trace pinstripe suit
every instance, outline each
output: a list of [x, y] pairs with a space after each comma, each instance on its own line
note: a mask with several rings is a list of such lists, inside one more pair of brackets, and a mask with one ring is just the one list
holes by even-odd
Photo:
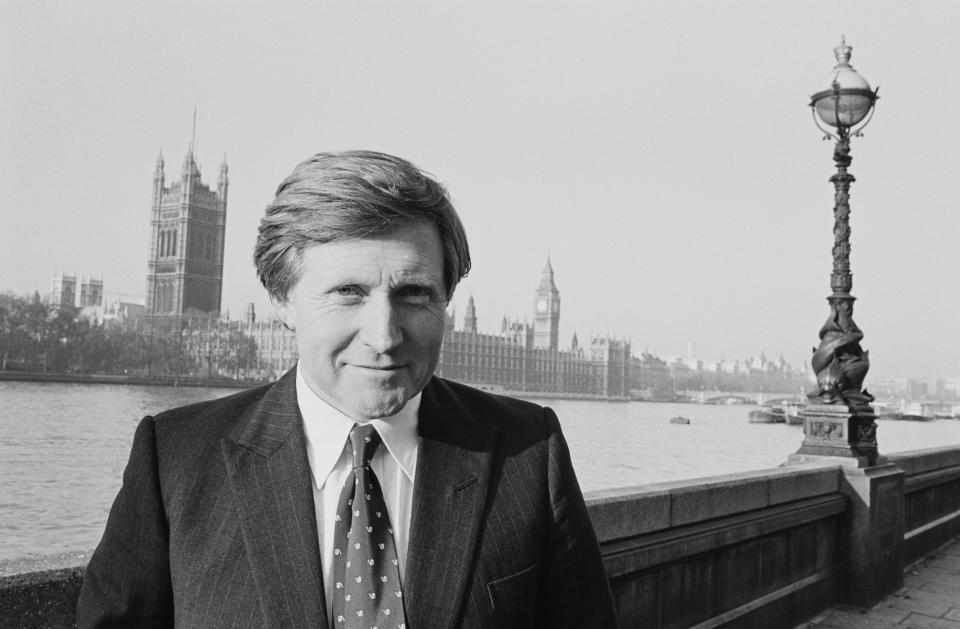
[[[292, 371], [276, 383], [218, 400], [175, 409], [143, 420], [137, 430], [121, 490], [111, 510], [105, 533], [89, 564], [78, 608], [79, 626], [278, 627], [327, 627], [316, 525], [304, 436]], [[433, 378], [424, 390], [420, 410], [420, 439], [404, 592], [408, 624], [411, 629], [458, 627], [614, 627], [615, 619], [598, 547], [555, 415], [551, 410]]]

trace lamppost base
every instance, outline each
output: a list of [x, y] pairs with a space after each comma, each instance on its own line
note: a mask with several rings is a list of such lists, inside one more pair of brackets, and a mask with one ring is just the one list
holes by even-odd
[[856, 441], [859, 435], [857, 414], [853, 412], [844, 404], [818, 404], [814, 403], [807, 406], [802, 413], [804, 424], [804, 440], [798, 451], [789, 457], [788, 465], [826, 458], [835, 459], [844, 466], [861, 468], [875, 465], [879, 462], [875, 445]]

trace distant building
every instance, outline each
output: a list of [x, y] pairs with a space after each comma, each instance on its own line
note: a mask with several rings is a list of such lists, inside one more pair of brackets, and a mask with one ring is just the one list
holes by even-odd
[[558, 339], [560, 308], [560, 295], [554, 281], [554, 272], [548, 255], [546, 263], [541, 275], [541, 281], [534, 294], [534, 346], [539, 349], [558, 350]]
[[480, 334], [474, 299], [470, 297], [462, 328], [457, 331], [453, 313], [448, 314], [437, 375], [487, 389], [538, 394], [610, 397], [625, 397], [629, 395], [630, 344], [626, 341], [594, 336], [588, 349], [580, 347], [578, 339], [574, 336], [569, 350], [559, 350], [560, 295], [555, 283], [553, 270], [549, 257], [534, 295], [533, 324], [502, 318], [499, 334]]
[[74, 311], [89, 308], [103, 307], [103, 279], [81, 276], [78, 282], [77, 275], [56, 272], [52, 278], [49, 299], [50, 306], [56, 309], [70, 309]]
[[78, 308], [91, 307], [101, 307], [103, 304], [104, 293], [103, 292], [103, 279], [82, 278], [79, 283], [79, 292], [76, 304]]
[[49, 302], [50, 306], [57, 309], [70, 308], [76, 308], [76, 290], [77, 284], [75, 275], [70, 275], [60, 272], [54, 274], [52, 281]]
[[295, 333], [289, 329], [277, 318], [271, 318], [259, 321], [257, 320], [253, 303], [248, 303], [246, 309], [242, 325], [243, 332], [253, 339], [257, 347], [256, 356], [251, 367], [252, 376], [263, 379], [273, 379], [278, 377], [293, 366], [297, 360], [298, 356]]
[[123, 295], [112, 295], [106, 299], [103, 310], [101, 321], [127, 321], [137, 319], [143, 317], [145, 313], [145, 305], [143, 297], [131, 297]]
[[223, 266], [223, 257], [228, 184], [228, 169], [225, 159], [221, 166], [216, 190], [210, 189], [201, 179], [201, 173], [195, 161], [192, 141], [183, 162], [180, 178], [166, 186], [163, 156], [158, 157], [154, 173], [146, 299], [147, 316], [183, 316], [191, 310], [216, 315], [220, 313]]
[[[486, 389], [537, 394], [624, 398], [630, 394], [630, 342], [604, 337], [593, 337], [589, 347], [581, 347], [575, 334], [569, 350], [558, 350], [557, 345], [561, 298], [555, 286], [552, 267], [548, 261], [534, 295], [534, 323], [511, 321], [504, 316], [498, 333], [479, 333], [475, 300], [470, 296], [461, 329], [456, 329], [454, 311], [447, 312], [443, 343], [436, 375]], [[243, 332], [253, 338], [257, 346], [256, 359], [251, 371], [263, 378], [277, 377], [295, 364], [297, 357], [295, 334], [275, 318], [258, 321], [252, 304], [248, 304], [243, 323]]]

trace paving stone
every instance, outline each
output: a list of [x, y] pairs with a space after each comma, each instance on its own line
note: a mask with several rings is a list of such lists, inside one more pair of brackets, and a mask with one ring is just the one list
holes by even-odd
[[904, 579], [904, 586], [911, 588], [921, 588], [931, 581], [929, 574], [919, 573], [911, 571], [905, 574]]
[[949, 555], [945, 553], [936, 556], [924, 562], [923, 566], [932, 566], [947, 570], [960, 570], [960, 555]]
[[925, 567], [924, 572], [930, 582], [935, 582], [960, 583], [960, 571], [954, 570], [943, 569], [937, 566], [932, 565]]
[[956, 540], [949, 546], [942, 549], [935, 555], [911, 567], [905, 574], [904, 587], [871, 609], [863, 612], [848, 606], [838, 606], [823, 613], [809, 625], [809, 629], [960, 629], [960, 574], [957, 570], [957, 565], [960, 560], [960, 540]]
[[952, 597], [955, 600], [960, 600], [960, 579], [952, 579], [948, 580], [945, 578], [940, 580], [933, 579], [923, 587], [923, 591], [937, 593]]
[[955, 604], [955, 600], [941, 594], [933, 593], [923, 590], [908, 589], [899, 594], [889, 597], [880, 605], [886, 605], [910, 612], [914, 612], [933, 617], [942, 617]]
[[864, 612], [850, 609], [836, 609], [826, 614], [825, 621], [819, 627], [834, 629], [883, 629], [889, 627], [896, 627], [900, 621], [909, 616], [909, 612], [892, 608], [878, 606]]
[[911, 614], [908, 618], [903, 621], [899, 626], [905, 629], [960, 629], [960, 622], [953, 621], [940, 618], [934, 618], [918, 614]]

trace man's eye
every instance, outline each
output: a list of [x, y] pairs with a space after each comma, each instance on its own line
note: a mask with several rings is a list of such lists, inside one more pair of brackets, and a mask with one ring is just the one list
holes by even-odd
[[431, 300], [434, 292], [428, 287], [424, 286], [407, 286], [401, 292], [401, 296], [405, 299], [415, 302], [423, 302]]
[[355, 296], [359, 296], [361, 292], [358, 286], [352, 285], [345, 285], [337, 288], [335, 292], [339, 296], [350, 297]]

